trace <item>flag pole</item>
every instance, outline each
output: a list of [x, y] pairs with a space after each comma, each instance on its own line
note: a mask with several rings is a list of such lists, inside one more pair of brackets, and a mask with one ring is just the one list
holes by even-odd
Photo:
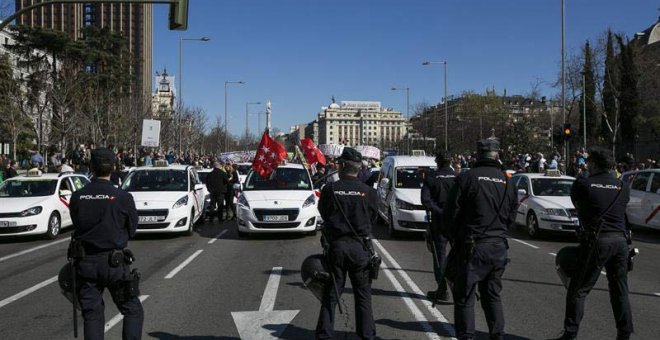
[[271, 102], [272, 101], [268, 100], [266, 102], [266, 128], [269, 134], [270, 134], [271, 122]]

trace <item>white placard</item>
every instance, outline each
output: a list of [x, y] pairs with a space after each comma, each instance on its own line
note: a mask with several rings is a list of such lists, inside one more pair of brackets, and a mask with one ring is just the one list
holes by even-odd
[[143, 119], [143, 124], [141, 144], [142, 146], [153, 147], [158, 147], [160, 138], [160, 130], [161, 122], [158, 120]]
[[373, 146], [365, 146], [361, 145], [355, 147], [356, 150], [361, 153], [364, 158], [380, 159], [380, 153], [381, 155], [380, 149], [377, 148]]
[[10, 144], [8, 143], [4, 143], [3, 146], [3, 152], [4, 150], [3, 154], [5, 155], [9, 155], [10, 151]]

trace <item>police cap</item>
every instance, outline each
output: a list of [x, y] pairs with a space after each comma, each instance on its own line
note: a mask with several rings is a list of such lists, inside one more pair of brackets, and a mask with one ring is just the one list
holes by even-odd
[[490, 138], [486, 139], [478, 140], [477, 145], [477, 151], [480, 152], [490, 152], [499, 151], [500, 149], [500, 145], [499, 141], [495, 138]]
[[116, 157], [113, 152], [106, 148], [98, 148], [91, 151], [91, 157], [90, 164], [94, 167], [101, 165], [109, 165], [107, 164], [114, 165]]
[[440, 150], [436, 152], [435, 157], [436, 162], [447, 162], [452, 160], [451, 154], [449, 152], [442, 150]]
[[592, 147], [589, 152], [588, 160], [593, 161], [598, 164], [606, 165], [611, 163], [612, 161], [612, 154], [610, 150], [601, 147], [595, 146], [597, 147]]
[[343, 150], [342, 154], [340, 156], [337, 160], [337, 162], [342, 163], [345, 161], [361, 162], [362, 161], [362, 157], [361, 153], [354, 149], [353, 148], [345, 147]]

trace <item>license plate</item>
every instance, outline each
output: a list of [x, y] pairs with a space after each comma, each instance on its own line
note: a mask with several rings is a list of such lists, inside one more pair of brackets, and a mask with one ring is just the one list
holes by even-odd
[[139, 223], [146, 223], [153, 222], [157, 222], [164, 218], [161, 216], [139, 216]]
[[13, 221], [0, 221], [0, 227], [12, 227], [17, 226], [17, 222]]
[[288, 215], [267, 215], [263, 217], [263, 221], [268, 222], [275, 222], [288, 221]]

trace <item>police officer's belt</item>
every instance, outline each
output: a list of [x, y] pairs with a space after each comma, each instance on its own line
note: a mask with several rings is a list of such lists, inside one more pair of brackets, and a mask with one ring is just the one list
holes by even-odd
[[478, 244], [481, 243], [498, 243], [502, 242], [506, 240], [506, 238], [502, 237], [495, 236], [491, 237], [485, 237], [477, 238], [473, 241]]

